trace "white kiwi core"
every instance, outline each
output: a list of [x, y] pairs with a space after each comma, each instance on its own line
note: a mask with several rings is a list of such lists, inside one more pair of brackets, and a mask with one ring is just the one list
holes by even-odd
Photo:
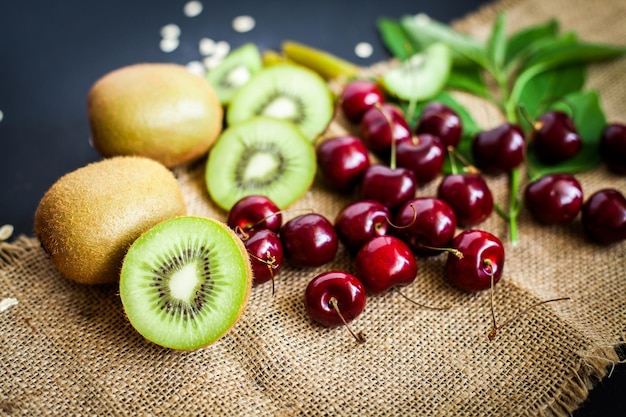
[[169, 281], [169, 287], [171, 296], [174, 298], [185, 301], [193, 298], [192, 295], [199, 283], [197, 277], [202, 275], [199, 271], [196, 263], [188, 263], [180, 269], [172, 274]]
[[278, 170], [280, 162], [272, 153], [266, 152], [256, 152], [250, 159], [243, 174], [243, 180], [248, 181], [259, 178], [264, 178]]
[[284, 119], [292, 119], [298, 117], [298, 108], [295, 102], [287, 97], [278, 97], [267, 105], [263, 112], [263, 115], [271, 117], [279, 118]]

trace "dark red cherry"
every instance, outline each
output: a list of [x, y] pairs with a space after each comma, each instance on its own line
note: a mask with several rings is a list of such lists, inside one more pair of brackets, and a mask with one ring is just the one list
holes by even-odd
[[612, 188], [605, 188], [597, 191], [590, 196], [584, 203], [581, 210], [581, 219], [584, 232], [589, 239], [602, 244], [610, 244], [620, 242], [626, 240], [626, 199], [622, 193], [616, 189]]
[[451, 174], [444, 177], [438, 187], [437, 192], [437, 197], [449, 204], [456, 216], [457, 224], [461, 227], [469, 227], [478, 225], [487, 219], [493, 211], [494, 205], [493, 195], [487, 183], [481, 175], [477, 174]]
[[371, 108], [364, 114], [359, 126], [360, 136], [368, 149], [380, 156], [385, 158], [389, 158], [391, 149], [392, 137], [396, 142], [411, 138], [411, 132], [407, 122], [403, 113], [397, 106], [389, 103], [384, 104]]
[[359, 251], [355, 259], [356, 274], [370, 294], [379, 294], [393, 288], [408, 285], [414, 281], [418, 270], [417, 263], [409, 247], [399, 238], [392, 236], [382, 236], [370, 239]]
[[389, 221], [391, 217], [390, 211], [386, 206], [379, 202], [374, 200], [364, 200], [354, 202], [344, 207], [337, 215], [335, 221], [335, 229], [340, 240], [351, 252], [356, 253], [366, 242], [375, 237], [387, 235], [389, 227]]
[[387, 166], [380, 164], [376, 164], [370, 166], [365, 172], [361, 185], [361, 194], [363, 199], [372, 199], [380, 202], [392, 210], [396, 208], [415, 195], [417, 188], [417, 184], [414, 177], [413, 172], [405, 168], [397, 168], [393, 169]]
[[538, 159], [545, 164], [555, 164], [571, 158], [577, 154], [582, 148], [582, 141], [570, 116], [564, 112], [556, 111], [548, 111], [541, 116], [539, 120], [535, 123], [532, 141], [532, 145]]
[[492, 276], [495, 285], [500, 279], [504, 268], [505, 253], [501, 241], [494, 235], [486, 231], [470, 229], [462, 232], [453, 239], [452, 246], [461, 253], [462, 257], [449, 252], [446, 267], [446, 276], [450, 283], [458, 288], [469, 292], [482, 291], [490, 288]]
[[278, 235], [268, 229], [260, 229], [249, 233], [248, 237], [244, 240], [244, 244], [250, 255], [250, 260], [253, 272], [253, 284], [256, 285], [272, 280], [275, 275], [280, 271], [283, 265], [284, 256], [282, 244]]
[[463, 127], [461, 118], [453, 109], [439, 102], [433, 102], [425, 107], [418, 121], [415, 132], [418, 134], [427, 133], [439, 137], [445, 148], [457, 146], [462, 136]]
[[600, 156], [609, 169], [614, 172], [621, 175], [626, 175], [626, 124], [618, 123], [611, 123], [606, 126], [601, 135], [599, 146]]
[[396, 149], [396, 156], [397, 166], [407, 168], [413, 171], [416, 182], [420, 185], [424, 185], [435, 179], [441, 172], [445, 159], [446, 151], [443, 144], [439, 138], [426, 132], [418, 135], [414, 135], [409, 139], [398, 142]]
[[338, 249], [338, 238], [332, 223], [325, 217], [316, 213], [307, 213], [293, 218], [284, 224], [280, 230], [279, 234], [283, 247], [285, 258], [290, 265], [297, 267], [315, 267], [323, 265], [333, 260]]
[[242, 198], [233, 205], [228, 213], [227, 220], [227, 224], [241, 236], [243, 231], [244, 234], [253, 229], [268, 229], [277, 233], [282, 225], [282, 216], [279, 209], [275, 203], [266, 196], [262, 195], [250, 195]]
[[573, 175], [567, 174], [549, 174], [528, 184], [524, 192], [524, 205], [536, 221], [546, 224], [558, 224], [570, 222], [577, 216], [583, 203], [583, 194], [581, 185]]
[[339, 102], [343, 113], [350, 122], [354, 123], [359, 123], [366, 111], [377, 104], [381, 104], [385, 102], [384, 95], [378, 86], [373, 80], [356, 80], [349, 83], [345, 86], [341, 94]]
[[332, 189], [338, 191], [343, 192], [352, 190], [360, 181], [363, 174], [370, 164], [368, 152], [363, 142], [358, 138], [354, 136], [347, 135], [330, 138], [324, 141], [317, 146], [316, 150], [319, 173], [327, 186]]
[[495, 175], [502, 173], [507, 173], [520, 165], [525, 160], [525, 140], [524, 135], [521, 129], [518, 125], [510, 123], [505, 123], [492, 129], [483, 131], [477, 134], [472, 141], [472, 155], [476, 166], [484, 173]]
[[394, 233], [408, 244], [415, 254], [425, 256], [431, 256], [441, 254], [441, 250], [449, 246], [456, 232], [456, 218], [450, 206], [442, 200], [434, 197], [419, 197], [407, 201], [398, 211], [394, 219], [394, 224], [397, 228]]
[[358, 278], [349, 273], [341, 271], [328, 271], [318, 275], [310, 281], [306, 288], [304, 300], [306, 312], [312, 320], [326, 327], [335, 327], [349, 323], [362, 313], [366, 305], [366, 289]]

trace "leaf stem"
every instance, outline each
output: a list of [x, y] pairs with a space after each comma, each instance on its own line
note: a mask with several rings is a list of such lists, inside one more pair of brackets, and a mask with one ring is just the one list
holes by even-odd
[[513, 246], [516, 246], [518, 241], [517, 224], [517, 218], [520, 210], [519, 209], [520, 202], [518, 197], [520, 182], [520, 173], [519, 168], [516, 168], [511, 171], [510, 178], [509, 210], [508, 215], [509, 225], [510, 241]]

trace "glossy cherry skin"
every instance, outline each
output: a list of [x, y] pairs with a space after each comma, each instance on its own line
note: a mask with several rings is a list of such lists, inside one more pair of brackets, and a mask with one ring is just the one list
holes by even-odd
[[525, 140], [524, 135], [521, 129], [518, 125], [510, 123], [505, 123], [492, 129], [483, 131], [477, 134], [472, 141], [472, 154], [476, 166], [484, 173], [494, 175], [509, 172], [520, 165], [525, 160]]
[[420, 186], [428, 183], [435, 179], [441, 172], [445, 159], [446, 151], [443, 144], [439, 138], [433, 135], [424, 132], [423, 134], [415, 135], [409, 139], [398, 142], [396, 149], [396, 160], [398, 166], [410, 169], [413, 173], [416, 181]]
[[391, 151], [392, 139], [398, 142], [411, 138], [411, 132], [404, 115], [398, 107], [388, 103], [386, 103], [379, 106], [371, 108], [364, 114], [359, 126], [360, 136], [368, 149], [380, 156], [385, 158], [389, 158]]
[[487, 183], [481, 175], [477, 174], [451, 174], [445, 176], [440, 183], [437, 190], [437, 196], [448, 204], [455, 213], [458, 226], [465, 228], [475, 226], [483, 222], [493, 213], [494, 201], [492, 193]]
[[616, 189], [612, 188], [598, 190], [594, 193], [585, 201], [581, 210], [581, 219], [584, 232], [589, 239], [598, 243], [605, 244], [610, 244], [620, 242], [626, 240], [626, 199], [622, 193]]
[[250, 260], [253, 272], [253, 284], [256, 285], [269, 281], [280, 271], [283, 265], [284, 255], [282, 244], [278, 235], [268, 229], [261, 229], [256, 231], [252, 231], [244, 242], [245, 247], [250, 254]]
[[347, 84], [342, 91], [339, 101], [341, 110], [349, 121], [356, 124], [360, 122], [365, 112], [377, 104], [381, 104], [385, 102], [385, 96], [378, 86], [374, 81], [366, 80], [356, 80]]
[[398, 211], [393, 222], [396, 227], [395, 234], [408, 244], [415, 254], [423, 256], [432, 256], [442, 254], [441, 250], [431, 249], [448, 247], [456, 232], [457, 221], [452, 209], [449, 205], [442, 200], [434, 197], [419, 197], [407, 201]]
[[338, 249], [338, 238], [332, 223], [325, 217], [316, 213], [310, 213], [295, 217], [284, 224], [280, 230], [279, 234], [283, 247], [285, 258], [290, 265], [297, 267], [315, 267], [323, 265], [334, 259]]
[[387, 166], [379, 164], [369, 166], [363, 177], [361, 185], [361, 191], [362, 199], [372, 199], [380, 202], [392, 210], [396, 208], [415, 195], [417, 188], [417, 184], [412, 171], [405, 168], [397, 168], [393, 169]]
[[599, 149], [601, 158], [610, 170], [621, 175], [626, 175], [626, 124], [618, 123], [611, 123], [604, 128], [600, 138]]
[[452, 246], [462, 253], [463, 257], [461, 258], [449, 252], [446, 267], [446, 277], [453, 286], [468, 292], [476, 292], [491, 288], [491, 278], [493, 274], [494, 286], [500, 279], [504, 268], [505, 253], [501, 241], [494, 235], [486, 231], [471, 229], [462, 232], [453, 239]]
[[347, 272], [333, 270], [321, 273], [312, 279], [306, 287], [304, 299], [305, 309], [310, 318], [314, 321], [326, 327], [336, 327], [344, 324], [330, 301], [334, 298], [337, 302], [337, 306], [341, 314], [347, 323], [352, 321], [361, 314], [366, 305], [366, 289], [357, 277]]
[[276, 204], [267, 197], [263, 195], [250, 195], [242, 198], [233, 205], [228, 213], [227, 220], [227, 224], [240, 235], [254, 229], [268, 229], [277, 233], [282, 225], [282, 216], [279, 209]]
[[334, 225], [340, 241], [348, 248], [350, 252], [355, 253], [368, 241], [374, 237], [387, 235], [389, 228], [389, 221], [391, 218], [391, 214], [388, 208], [380, 202], [373, 200], [360, 200], [352, 203], [346, 206], [337, 214]]
[[327, 187], [334, 190], [342, 192], [349, 191], [356, 187], [364, 173], [370, 164], [368, 151], [363, 142], [358, 137], [347, 135], [330, 138], [324, 141], [317, 146], [316, 151], [318, 167], [318, 171]]
[[555, 164], [571, 158], [577, 154], [582, 148], [582, 141], [570, 116], [565, 113], [558, 111], [548, 111], [542, 115], [536, 123], [532, 141], [533, 148], [539, 160], [546, 164]]
[[462, 136], [463, 128], [462, 121], [458, 114], [452, 109], [442, 103], [434, 102], [425, 107], [416, 126], [415, 133], [419, 134], [426, 133], [436, 136], [441, 140], [445, 148], [457, 146]]
[[408, 246], [399, 238], [392, 236], [382, 236], [371, 239], [356, 254], [355, 263], [356, 274], [370, 294], [380, 294], [394, 287], [406, 286], [413, 282], [417, 276], [418, 266], [413, 254]]
[[581, 209], [583, 202], [583, 196], [582, 187], [575, 177], [569, 174], [550, 174], [536, 180], [527, 185], [524, 192], [524, 206], [529, 211], [533, 218], [541, 223], [548, 224], [558, 224], [567, 223], [571, 221], [577, 216]]

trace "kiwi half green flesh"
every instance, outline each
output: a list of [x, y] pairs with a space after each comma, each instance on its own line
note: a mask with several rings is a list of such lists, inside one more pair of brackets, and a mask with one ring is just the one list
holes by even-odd
[[228, 226], [218, 220], [193, 216], [181, 216], [159, 223], [139, 237], [131, 246], [126, 255], [122, 266], [120, 282], [120, 294], [125, 312], [132, 326], [148, 340], [164, 347], [180, 350], [192, 350], [206, 346], [220, 339], [239, 319], [247, 303], [252, 283], [252, 275], [249, 257], [241, 241]]
[[257, 46], [252, 43], [247, 43], [231, 51], [220, 64], [207, 72], [206, 78], [214, 88], [221, 103], [225, 105], [229, 103], [234, 92], [240, 87], [249, 81], [253, 74], [259, 71], [263, 65], [262, 58]]
[[305, 136], [312, 141], [324, 131], [332, 119], [334, 111], [334, 103], [333, 96], [324, 79], [317, 73], [300, 65], [289, 63], [281, 63], [264, 68], [253, 76], [250, 81], [237, 90], [232, 97], [227, 113], [227, 125], [233, 125], [257, 116], [268, 116], [291, 121], [301, 129]]
[[314, 146], [294, 124], [289, 121], [260, 116], [228, 127], [221, 135], [210, 152], [207, 161], [205, 173], [206, 186], [213, 201], [225, 210], [229, 210], [242, 197], [255, 194], [267, 195], [280, 209], [289, 206], [305, 193], [315, 179], [316, 163]]
[[450, 73], [452, 62], [451, 52], [448, 46], [442, 43], [434, 43], [421, 52], [412, 56], [400, 66], [389, 70], [382, 75], [381, 79], [381, 83], [384, 89], [389, 93], [394, 96], [404, 100], [415, 100], [420, 101], [427, 100], [433, 97], [443, 89]]

